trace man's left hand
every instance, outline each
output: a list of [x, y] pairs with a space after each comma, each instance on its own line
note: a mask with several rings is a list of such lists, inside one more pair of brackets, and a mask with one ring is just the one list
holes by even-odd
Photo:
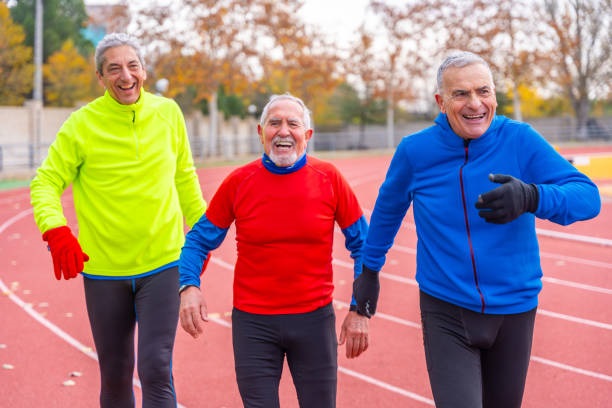
[[539, 202], [539, 192], [537, 187], [533, 184], [527, 184], [520, 180], [509, 175], [497, 174], [492, 174], [488, 176], [492, 182], [501, 184], [502, 185], [490, 191], [480, 195], [475, 205], [477, 209], [481, 209], [478, 214], [487, 222], [497, 224], [504, 224], [514, 220], [526, 212], [536, 212]]
[[362, 273], [353, 281], [353, 293], [356, 303], [356, 312], [360, 315], [370, 318], [375, 314], [380, 291], [379, 272], [373, 270], [362, 264]]
[[367, 350], [369, 346], [369, 320], [367, 317], [360, 315], [354, 311], [349, 311], [343, 322], [339, 339], [339, 345], [343, 345], [346, 341], [346, 357], [350, 359], [357, 357]]

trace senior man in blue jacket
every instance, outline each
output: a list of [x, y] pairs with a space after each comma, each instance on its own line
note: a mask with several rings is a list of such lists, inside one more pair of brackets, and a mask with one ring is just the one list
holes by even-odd
[[368, 316], [375, 314], [379, 291], [379, 273], [408, 208], [412, 204], [418, 240], [416, 274], [420, 290], [420, 303], [425, 353], [431, 388], [437, 408], [517, 408], [521, 406], [530, 357], [538, 295], [542, 287], [542, 272], [535, 223], [536, 217], [564, 225], [595, 217], [602, 207], [597, 186], [563, 157], [529, 125], [496, 115], [497, 102], [490, 66], [480, 57], [470, 52], [458, 52], [447, 57], [438, 69], [436, 101], [441, 111], [433, 126], [404, 138], [397, 148], [375, 204], [363, 253], [363, 272], [353, 285], [358, 313]]

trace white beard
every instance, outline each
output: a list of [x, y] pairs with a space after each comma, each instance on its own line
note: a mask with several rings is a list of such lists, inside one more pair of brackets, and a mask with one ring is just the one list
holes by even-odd
[[292, 165], [297, 161], [298, 157], [297, 153], [295, 151], [288, 155], [284, 155], [280, 156], [273, 153], [270, 154], [269, 157], [276, 166], [281, 167], [288, 167]]
[[269, 156], [272, 161], [276, 166], [281, 167], [288, 167], [294, 164], [298, 159], [298, 155], [295, 149], [295, 140], [291, 136], [287, 136], [283, 137], [277, 135], [273, 138], [272, 142], [272, 146], [279, 142], [289, 140], [293, 143], [294, 149], [290, 154], [285, 154], [279, 155], [274, 153], [274, 148], [270, 149], [272, 150]]

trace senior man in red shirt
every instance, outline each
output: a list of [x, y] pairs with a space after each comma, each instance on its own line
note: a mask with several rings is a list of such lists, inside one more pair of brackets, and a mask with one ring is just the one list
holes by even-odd
[[263, 111], [257, 130], [265, 151], [262, 157], [235, 170], [224, 180], [212, 199], [206, 213], [187, 235], [179, 263], [181, 303], [180, 310], [181, 326], [195, 338], [203, 332], [203, 324], [207, 319], [206, 303], [199, 289], [201, 267], [210, 252], [222, 243], [231, 224], [235, 222], [238, 255], [234, 275], [232, 326], [235, 367], [239, 390], [245, 407], [279, 407], [278, 389], [285, 357], [292, 375], [301, 408], [330, 408], [336, 406], [338, 344], [346, 344], [346, 356], [353, 359], [368, 349], [368, 319], [357, 311], [354, 299], [342, 326], [338, 342], [336, 337], [335, 314], [332, 303], [333, 288], [332, 250], [335, 224], [339, 226], [345, 236], [345, 245], [354, 261], [355, 278], [361, 273], [361, 249], [367, 230], [367, 223], [354, 193], [344, 178], [333, 165], [306, 154], [307, 144], [313, 134], [309, 111], [301, 100], [289, 94], [273, 95]]

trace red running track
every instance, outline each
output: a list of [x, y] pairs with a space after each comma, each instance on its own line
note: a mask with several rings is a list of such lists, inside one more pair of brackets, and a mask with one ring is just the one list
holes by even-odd
[[[84, 302], [81, 279], [57, 282], [53, 276], [50, 257], [33, 222], [27, 188], [0, 191], [0, 321], [0, 408], [55, 407], [87, 408], [97, 406], [99, 377]], [[545, 278], [536, 323], [532, 358], [525, 392], [524, 407], [533, 408], [609, 407], [612, 394], [612, 198], [603, 196], [602, 212], [598, 218], [565, 228], [558, 227], [549, 222], [538, 222]], [[414, 224], [409, 213], [388, 258], [381, 280], [381, 298], [377, 315], [371, 322], [371, 348], [359, 359], [347, 360], [340, 348], [338, 394], [338, 407], [420, 407], [433, 406], [424, 360], [419, 322], [418, 291], [414, 280], [415, 244]], [[204, 286], [211, 318], [204, 336], [195, 341], [179, 328], [174, 357], [175, 382], [180, 405], [184, 407], [242, 407], [234, 378], [230, 323], [232, 267], [236, 257], [232, 229], [224, 243], [216, 252], [205, 276]], [[390, 160], [390, 155], [332, 159], [352, 184], [368, 217]], [[352, 267], [341, 234], [337, 232], [335, 255], [335, 293], [338, 328], [345, 314], [351, 291]], [[205, 196], [209, 200], [222, 179], [232, 167], [201, 168], [200, 179]], [[298, 407], [289, 372], [285, 370], [281, 386], [281, 405], [288, 408]], [[65, 201], [69, 222], [74, 226], [75, 220], [68, 192]], [[140, 402], [138, 382], [135, 377], [135, 394]], [[612, 180], [594, 180], [599, 184], [611, 184]]]

